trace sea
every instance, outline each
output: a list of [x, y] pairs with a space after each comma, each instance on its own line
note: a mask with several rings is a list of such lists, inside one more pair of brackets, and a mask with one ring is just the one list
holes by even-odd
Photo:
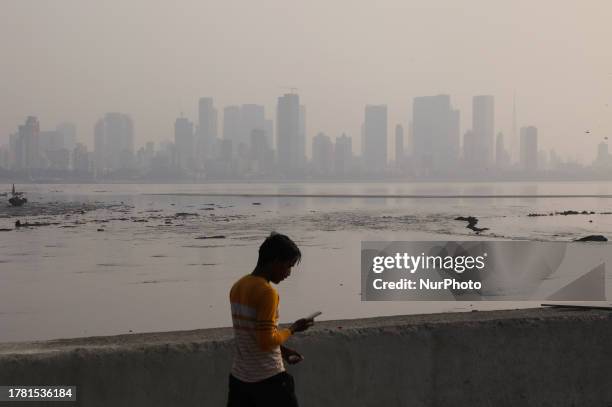
[[[289, 278], [278, 285], [281, 322], [289, 322], [317, 311], [323, 311], [320, 319], [333, 320], [391, 315], [533, 307], [540, 303], [487, 301], [475, 302], [361, 301], [360, 253], [362, 241], [414, 241], [503, 240], [568, 241], [594, 234], [612, 237], [612, 182], [524, 183], [439, 183], [318, 183], [98, 184], [34, 184], [16, 185], [29, 200], [25, 207], [13, 208], [0, 197], [0, 342], [25, 341], [133, 333], [169, 331], [231, 326], [228, 292], [233, 282], [254, 269], [259, 245], [273, 230], [290, 236], [300, 246], [303, 256]], [[455, 218], [474, 216], [485, 230], [479, 233], [466, 228], [467, 222]]]

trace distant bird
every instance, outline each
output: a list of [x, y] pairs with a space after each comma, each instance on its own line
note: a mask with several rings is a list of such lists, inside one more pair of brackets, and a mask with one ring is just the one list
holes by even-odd
[[585, 132], [586, 134], [590, 134], [591, 133], [590, 130], [586, 130]]

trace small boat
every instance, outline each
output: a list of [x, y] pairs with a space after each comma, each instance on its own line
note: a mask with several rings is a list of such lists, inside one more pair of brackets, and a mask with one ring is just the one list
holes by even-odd
[[18, 207], [23, 206], [26, 202], [27, 204], [27, 198], [23, 197], [24, 193], [22, 192], [16, 192], [14, 183], [12, 186], [11, 198], [9, 198], [8, 202], [13, 206]]

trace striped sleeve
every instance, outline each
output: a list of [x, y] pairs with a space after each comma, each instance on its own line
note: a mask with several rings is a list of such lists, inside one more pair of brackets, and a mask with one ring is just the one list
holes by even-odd
[[282, 344], [292, 335], [290, 329], [278, 329], [276, 324], [277, 318], [277, 311], [279, 299], [274, 289], [264, 291], [257, 308], [256, 325], [256, 337], [257, 343], [261, 350], [265, 351], [269, 351]]

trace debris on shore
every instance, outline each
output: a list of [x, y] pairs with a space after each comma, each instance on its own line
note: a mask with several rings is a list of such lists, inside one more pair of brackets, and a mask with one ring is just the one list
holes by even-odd
[[483, 231], [489, 230], [489, 228], [481, 228], [476, 226], [476, 225], [479, 221], [477, 217], [471, 216], [466, 217], [460, 216], [456, 218], [455, 219], [455, 220], [464, 221], [468, 222], [468, 225], [465, 227], [474, 231], [474, 232], [479, 233]]

